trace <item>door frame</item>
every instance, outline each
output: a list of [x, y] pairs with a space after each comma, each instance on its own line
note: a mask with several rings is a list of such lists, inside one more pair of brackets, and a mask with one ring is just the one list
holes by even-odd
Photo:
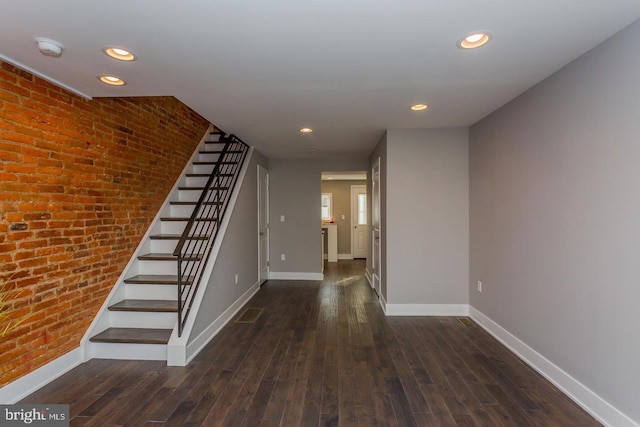
[[[351, 250], [351, 254], [352, 258], [356, 258], [355, 256], [354, 249], [355, 233], [354, 231], [357, 224], [357, 202], [354, 203], [356, 191], [359, 189], [364, 191], [367, 196], [368, 197], [366, 184], [360, 184], [356, 185], [350, 185], [350, 196], [351, 200], [350, 202], [351, 206], [350, 211], [350, 218]], [[370, 227], [370, 220], [371, 219], [367, 218], [367, 227]], [[366, 252], [368, 252], [368, 247], [365, 251], [365, 259], [366, 257]]]
[[[258, 281], [260, 285], [269, 279], [270, 271], [270, 238], [269, 203], [269, 170], [257, 164], [257, 238], [258, 246], [257, 250], [258, 258], [257, 266], [258, 272]], [[266, 260], [267, 264], [266, 269], [266, 276], [263, 281], [263, 269], [261, 264], [262, 260], [261, 223], [261, 187], [262, 183], [260, 178], [265, 177], [265, 188], [264, 213], [266, 224], [264, 233], [266, 233]]]
[[[372, 187], [371, 204], [372, 208], [371, 215], [371, 239], [370, 246], [372, 258], [372, 287], [381, 299], [382, 264], [381, 247], [382, 249], [381, 234], [382, 229], [381, 212], [381, 192], [380, 188], [381, 174], [381, 161], [379, 156], [375, 161], [371, 171], [371, 189]], [[376, 256], [376, 240], [378, 241], [377, 254], [377, 259]], [[376, 258], [378, 262], [376, 264]]]

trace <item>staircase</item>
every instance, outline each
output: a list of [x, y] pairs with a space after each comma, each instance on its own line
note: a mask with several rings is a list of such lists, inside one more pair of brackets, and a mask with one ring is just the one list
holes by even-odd
[[105, 358], [167, 360], [167, 344], [176, 326], [180, 334], [199, 284], [211, 248], [249, 147], [232, 135], [228, 136], [221, 132], [212, 132], [201, 144], [160, 213], [119, 282], [109, 296], [105, 305], [90, 327], [87, 359], [92, 357]]

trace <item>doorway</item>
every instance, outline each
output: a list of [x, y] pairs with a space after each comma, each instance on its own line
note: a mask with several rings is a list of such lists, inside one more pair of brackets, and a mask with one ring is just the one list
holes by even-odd
[[[369, 236], [365, 233], [366, 239], [358, 233], [354, 233], [354, 227], [358, 226], [358, 219], [361, 223], [367, 220], [366, 197], [367, 171], [322, 171], [321, 176], [321, 198], [320, 203], [322, 227], [327, 232], [323, 238], [325, 244], [322, 257], [330, 262], [340, 260], [368, 257], [368, 242]], [[359, 217], [357, 212], [358, 204], [358, 197], [354, 193], [354, 188], [359, 189], [361, 206], [364, 210]], [[357, 252], [358, 247], [364, 247], [364, 252]], [[328, 237], [334, 237], [331, 241]], [[356, 242], [357, 237], [361, 239]], [[364, 206], [362, 203], [364, 196]]]
[[380, 207], [381, 203], [380, 198], [380, 158], [377, 158], [372, 169], [372, 215], [371, 222], [372, 226], [371, 230], [372, 254], [372, 267], [373, 271], [372, 276], [372, 285], [376, 293], [381, 297], [381, 279], [382, 275], [381, 266], [381, 245], [380, 238], [381, 234]]
[[264, 283], [269, 277], [269, 171], [258, 164], [258, 253], [258, 275], [260, 284]]
[[354, 258], [366, 258], [368, 254], [369, 228], [367, 210], [367, 192], [366, 185], [351, 185], [351, 243], [352, 247], [351, 252]]

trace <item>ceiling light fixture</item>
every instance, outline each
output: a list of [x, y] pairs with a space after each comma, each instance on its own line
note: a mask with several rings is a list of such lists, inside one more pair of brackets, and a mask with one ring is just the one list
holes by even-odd
[[410, 109], [414, 111], [422, 111], [427, 109], [429, 105], [425, 104], [415, 104], [411, 106]]
[[482, 46], [489, 42], [492, 37], [491, 33], [483, 32], [475, 32], [466, 36], [457, 43], [457, 47], [464, 49], [474, 49]]
[[56, 57], [60, 57], [64, 48], [63, 44], [54, 40], [42, 37], [37, 37], [35, 40], [41, 53], [46, 56]]
[[122, 86], [126, 84], [126, 82], [120, 78], [116, 76], [110, 75], [101, 75], [96, 77], [102, 82], [109, 85], [116, 86]]
[[109, 46], [102, 49], [104, 53], [112, 58], [123, 61], [133, 61], [137, 59], [133, 53], [128, 50], [118, 47], [113, 47]]
[[305, 127], [298, 130], [302, 133], [310, 133], [314, 131], [311, 128]]

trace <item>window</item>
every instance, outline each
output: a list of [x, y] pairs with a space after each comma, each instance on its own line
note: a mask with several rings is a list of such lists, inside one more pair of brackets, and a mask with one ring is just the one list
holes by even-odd
[[367, 225], [367, 214], [366, 197], [366, 193], [362, 193], [357, 195], [357, 225]]
[[321, 219], [325, 221], [331, 220], [332, 216], [332, 193], [323, 193], [321, 197]]

